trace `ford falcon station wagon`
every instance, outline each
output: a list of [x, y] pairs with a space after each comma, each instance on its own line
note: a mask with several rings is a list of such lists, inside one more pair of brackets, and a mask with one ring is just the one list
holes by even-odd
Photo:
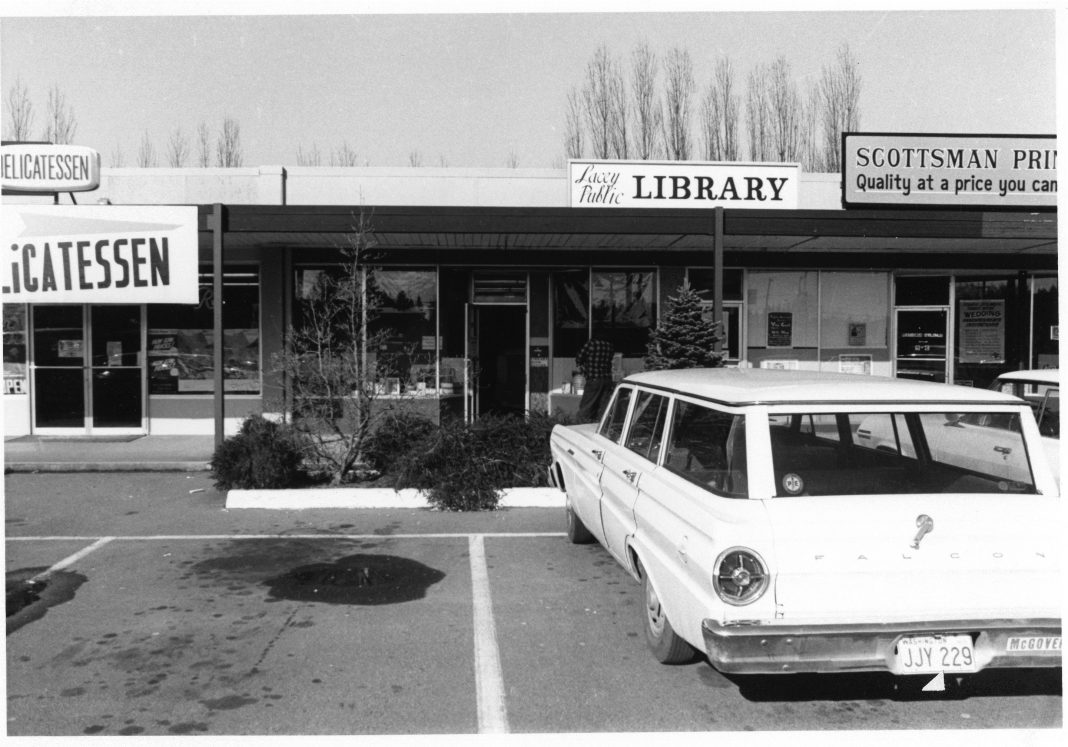
[[[1028, 402], [1009, 394], [966, 387], [859, 375], [723, 368], [649, 372], [632, 375], [620, 382], [600, 423], [554, 427], [551, 437], [550, 481], [565, 493], [567, 535], [573, 543], [599, 541], [642, 586], [642, 619], [646, 639], [657, 660], [667, 663], [690, 661], [699, 650], [722, 672], [748, 674], [885, 670], [898, 675], [968, 674], [989, 668], [1061, 667], [1059, 490]], [[976, 423], [1001, 423], [996, 433]]]

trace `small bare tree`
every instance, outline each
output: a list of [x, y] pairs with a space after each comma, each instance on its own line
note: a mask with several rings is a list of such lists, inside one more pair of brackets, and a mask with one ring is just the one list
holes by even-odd
[[311, 287], [305, 288], [298, 302], [299, 322], [288, 330], [286, 350], [274, 357], [274, 371], [283, 375], [288, 385], [289, 397], [288, 407], [294, 427], [304, 435], [308, 450], [307, 457], [317, 471], [325, 473], [334, 484], [350, 481], [362, 459], [367, 440], [388, 411], [375, 404], [376, 388], [386, 372], [376, 354], [388, 338], [388, 331], [371, 332], [370, 326], [375, 314], [373, 260], [375, 245], [370, 220], [361, 212], [354, 221], [347, 245], [341, 248], [343, 259], [333, 270], [319, 273]]
[[322, 157], [317, 144], [313, 143], [308, 150], [304, 150], [303, 146], [298, 144], [297, 157], [297, 165], [304, 167], [316, 167], [321, 166], [322, 161]]
[[583, 157], [583, 144], [582, 106], [579, 92], [573, 86], [567, 95], [567, 107], [565, 113], [565, 153], [567, 159], [577, 159]]
[[68, 144], [72, 142], [77, 129], [77, 122], [73, 111], [67, 103], [65, 95], [61, 91], [57, 83], [49, 89], [47, 104], [45, 129], [43, 135], [43, 139], [49, 142], [57, 144]]
[[197, 142], [198, 146], [197, 165], [202, 168], [210, 167], [212, 146], [211, 135], [208, 125], [202, 121], [197, 128]]
[[414, 150], [409, 153], [409, 167], [422, 167], [422, 155], [418, 150]]
[[145, 168], [154, 167], [158, 165], [155, 149], [152, 143], [147, 129], [142, 136], [138, 152], [137, 163], [138, 167]]
[[330, 163], [331, 166], [345, 167], [351, 167], [358, 166], [358, 155], [355, 149], [351, 147], [347, 140], [331, 152]]
[[857, 62], [847, 45], [842, 45], [838, 51], [835, 63], [832, 67], [824, 66], [820, 82], [821, 118], [823, 142], [823, 157], [827, 170], [838, 171], [841, 165], [841, 136], [843, 132], [856, 131], [860, 124], [860, 109], [859, 104], [861, 85]]
[[168, 145], [167, 158], [169, 166], [178, 168], [184, 167], [189, 156], [189, 144], [186, 135], [180, 128], [176, 128], [171, 134]]
[[236, 120], [230, 117], [225, 117], [223, 121], [216, 145], [216, 165], [220, 167], [240, 167], [243, 163], [243, 154], [240, 139], [240, 127]]
[[18, 76], [7, 93], [7, 111], [8, 117], [6, 129], [7, 133], [6, 138], [16, 142], [28, 141], [31, 137], [31, 132], [33, 121], [33, 106], [29, 96], [28, 89], [20, 77]]
[[511, 169], [515, 169], [519, 167], [519, 158], [517, 153], [513, 147], [509, 152], [509, 153], [506, 159], [506, 167]]
[[125, 165], [125, 155], [121, 145], [122, 144], [116, 143], [111, 152], [109, 165], [113, 168], [123, 168]]
[[656, 91], [658, 68], [657, 58], [644, 41], [633, 51], [631, 61], [631, 94], [633, 102], [632, 113], [634, 122], [633, 135], [635, 155], [638, 159], [647, 160], [659, 157], [662, 134], [662, 112]]
[[802, 109], [801, 144], [801, 163], [804, 170], [814, 173], [825, 171], [822, 155], [822, 143], [819, 133], [819, 118], [820, 106], [819, 83], [812, 83], [808, 88], [804, 98]]
[[613, 64], [609, 84], [609, 100], [611, 112], [611, 125], [610, 136], [612, 151], [615, 158], [624, 159], [629, 158], [631, 136], [628, 130], [630, 121], [628, 91], [622, 72], [618, 64]]
[[688, 51], [674, 47], [668, 54], [665, 64], [666, 82], [664, 108], [664, 137], [668, 158], [674, 160], [687, 160], [691, 157], [692, 143], [689, 130], [692, 105], [692, 97], [695, 90], [692, 62]]

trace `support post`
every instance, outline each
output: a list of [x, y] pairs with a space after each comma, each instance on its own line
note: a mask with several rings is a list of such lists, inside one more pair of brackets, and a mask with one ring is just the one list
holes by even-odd
[[720, 327], [720, 336], [713, 347], [716, 353], [722, 352], [723, 335], [726, 330], [723, 324], [723, 278], [724, 274], [723, 263], [724, 252], [723, 248], [724, 238], [724, 208], [717, 205], [714, 209], [714, 260], [713, 319]]
[[213, 313], [213, 373], [214, 403], [214, 443], [217, 448], [225, 438], [225, 397], [223, 371], [224, 355], [223, 305], [223, 206], [220, 202], [213, 205], [213, 278], [212, 291]]

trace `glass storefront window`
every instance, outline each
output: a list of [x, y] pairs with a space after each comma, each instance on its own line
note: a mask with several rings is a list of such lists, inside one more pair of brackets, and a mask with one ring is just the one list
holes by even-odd
[[650, 329], [656, 322], [654, 272], [650, 270], [596, 270], [591, 271], [591, 333], [611, 342], [617, 351], [626, 356], [640, 356], [645, 354]]
[[1017, 329], [1020, 310], [1014, 300], [1017, 295], [1018, 280], [1002, 278], [957, 278], [955, 285], [955, 307], [954, 383], [985, 388], [991, 384], [998, 374], [1017, 366], [1008, 362], [1026, 359], [1026, 350], [1019, 347], [1027, 344], [1011, 331]]
[[[709, 301], [713, 300], [714, 278], [714, 268], [687, 268], [687, 278], [694, 291]], [[743, 271], [739, 269], [723, 269], [723, 301], [743, 301]]]
[[552, 273], [553, 289], [553, 329], [554, 355], [561, 357], [575, 357], [589, 336], [589, 319], [588, 315], [589, 299], [589, 274], [587, 270], [565, 270]]
[[[439, 342], [437, 336], [437, 275], [434, 269], [414, 268], [409, 269], [375, 268], [367, 276], [368, 313], [367, 318], [368, 359], [385, 394], [435, 389]], [[336, 282], [344, 284], [341, 267], [304, 267], [295, 269], [294, 327], [299, 328], [312, 321], [310, 304]]]
[[1030, 366], [1034, 368], [1059, 368], [1059, 332], [1058, 277], [1036, 277], [1032, 279], [1032, 310]]
[[818, 344], [818, 272], [751, 272], [747, 274], [748, 344], [750, 348], [764, 348], [773, 353], [799, 348], [815, 349]]
[[25, 304], [4, 304], [2, 312], [3, 316], [3, 374], [5, 394], [27, 394], [27, 348], [26, 339], [27, 329]]
[[942, 276], [897, 276], [895, 284], [895, 305], [902, 306], [943, 306], [949, 304], [949, 288], [948, 277]]
[[[208, 394], [214, 392], [214, 306], [212, 274], [202, 272], [199, 286], [200, 300], [197, 305], [155, 304], [148, 306], [148, 342], [149, 394]], [[257, 395], [261, 389], [259, 310], [259, 278], [257, 269], [229, 268], [224, 271], [223, 286], [224, 379], [226, 392]]]

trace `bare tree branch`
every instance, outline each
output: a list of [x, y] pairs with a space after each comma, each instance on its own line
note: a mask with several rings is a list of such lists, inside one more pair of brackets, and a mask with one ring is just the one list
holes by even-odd
[[240, 141], [240, 127], [236, 120], [230, 117], [226, 117], [223, 122], [219, 137], [216, 143], [216, 165], [220, 167], [241, 167], [243, 162], [243, 154]]
[[49, 142], [57, 144], [68, 144], [72, 142], [77, 129], [77, 123], [73, 111], [67, 104], [65, 95], [61, 91], [57, 83], [49, 89], [46, 116], [46, 122], [43, 139]]
[[567, 95], [567, 108], [565, 114], [565, 150], [567, 158], [574, 159], [581, 158], [583, 154], [582, 106], [579, 94], [573, 86]]
[[139, 167], [146, 168], [154, 167], [158, 165], [155, 149], [151, 141], [148, 131], [146, 130], [143, 134], [141, 140], [138, 153], [137, 164]]
[[861, 83], [856, 61], [847, 45], [843, 44], [838, 51], [834, 67], [824, 67], [820, 83], [821, 115], [823, 142], [823, 155], [826, 167], [833, 172], [840, 169], [840, 153], [841, 133], [855, 130], [859, 128], [860, 112], [859, 103]]
[[208, 167], [211, 162], [210, 158], [211, 150], [211, 136], [208, 126], [204, 121], [198, 125], [197, 132], [198, 153], [197, 160], [197, 165], [203, 168]]
[[608, 159], [612, 152], [611, 134], [613, 130], [613, 112], [611, 99], [612, 73], [613, 64], [607, 46], [603, 44], [595, 51], [593, 59], [587, 64], [586, 83], [583, 93], [584, 112], [590, 135], [594, 158]]
[[662, 133], [662, 112], [656, 92], [658, 67], [657, 59], [646, 43], [642, 43], [633, 50], [631, 61], [631, 88], [633, 103], [634, 135], [635, 157], [644, 160], [652, 159], [659, 156]]
[[20, 78], [16, 78], [8, 92], [7, 99], [7, 139], [17, 142], [22, 142], [30, 140], [33, 120], [33, 106], [29, 96], [28, 89]]
[[167, 158], [169, 166], [174, 167], [184, 167], [188, 158], [190, 153], [188, 140], [185, 134], [180, 128], [176, 128], [172, 133], [168, 145]]

